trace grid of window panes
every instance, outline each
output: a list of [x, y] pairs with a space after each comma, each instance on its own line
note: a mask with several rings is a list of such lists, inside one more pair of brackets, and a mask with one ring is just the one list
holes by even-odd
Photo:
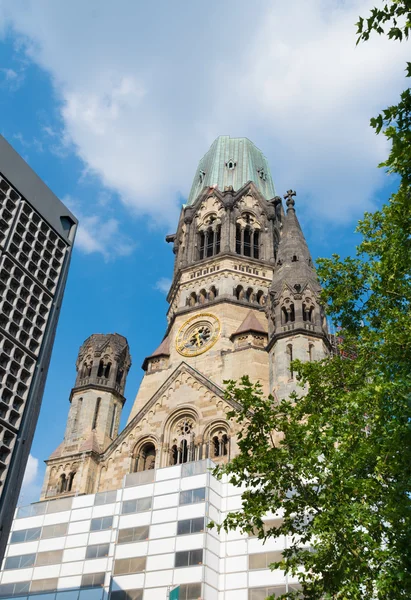
[[0, 486], [4, 483], [31, 383], [36, 362], [52, 306], [53, 299], [67, 248], [67, 244], [11, 185], [0, 174], [0, 383], [1, 387], [0, 398]]

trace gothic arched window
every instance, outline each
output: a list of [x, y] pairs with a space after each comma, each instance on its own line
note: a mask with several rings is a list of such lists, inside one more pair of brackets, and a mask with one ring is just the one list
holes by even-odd
[[215, 431], [211, 434], [209, 446], [209, 454], [211, 458], [217, 458], [229, 455], [229, 438], [225, 430], [213, 430]]
[[284, 325], [295, 321], [295, 310], [294, 305], [290, 300], [286, 300], [282, 306], [281, 311], [281, 312], [282, 325]]
[[64, 473], [60, 476], [59, 480], [58, 489], [58, 493], [63, 493], [66, 491], [67, 483], [66, 475]]
[[104, 369], [104, 361], [102, 360], [100, 360], [98, 370], [97, 376], [99, 377], [103, 377]]
[[136, 471], [142, 471], [151, 470], [155, 468], [156, 453], [155, 445], [151, 442], [146, 442], [141, 448], [138, 454], [136, 461]]
[[220, 253], [221, 239], [221, 225], [217, 221], [217, 214], [211, 214], [205, 219], [204, 224], [206, 228], [199, 232], [198, 237], [198, 259], [202, 259], [211, 257]]
[[67, 483], [66, 490], [67, 492], [72, 491], [73, 484], [76, 473], [77, 472], [70, 472], [67, 479]]
[[236, 253], [249, 257], [258, 259], [260, 256], [260, 235], [259, 226], [254, 216], [250, 213], [244, 213], [242, 216], [241, 222], [236, 224]]
[[170, 462], [172, 465], [185, 463], [191, 461], [196, 460], [197, 456], [197, 448], [195, 444], [194, 421], [191, 417], [184, 417], [177, 421], [177, 422], [173, 428], [174, 434], [170, 450]]
[[202, 289], [199, 293], [199, 299], [198, 299], [200, 304], [204, 304], [205, 303], [207, 298], [207, 294], [206, 290]]
[[123, 368], [119, 367], [118, 367], [116, 375], [116, 383], [120, 385], [123, 377], [124, 372]]
[[259, 258], [259, 231], [255, 231], [254, 233], [253, 246], [253, 257], [257, 259]]
[[107, 380], [109, 378], [110, 374], [111, 367], [111, 363], [109, 361], [105, 367], [104, 372], [104, 376]]

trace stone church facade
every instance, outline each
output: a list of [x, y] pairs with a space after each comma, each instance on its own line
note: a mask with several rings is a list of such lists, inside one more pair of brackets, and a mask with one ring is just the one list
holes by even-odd
[[77, 376], [70, 397], [70, 406], [64, 440], [48, 459], [41, 501], [119, 489], [126, 475], [209, 458], [217, 463], [229, 460], [238, 453], [236, 424], [227, 420], [226, 415], [236, 404], [224, 397], [224, 381], [248, 374], [253, 381], [260, 381], [266, 394], [271, 393], [277, 402], [288, 396], [296, 384], [290, 365], [292, 359], [315, 360], [325, 356], [331, 351], [325, 316], [319, 302], [320, 288], [311, 256], [295, 212], [295, 193], [290, 190], [283, 199], [276, 195], [268, 164], [263, 154], [247, 139], [222, 136], [217, 139], [199, 164], [187, 204], [183, 206], [176, 232], [165, 239], [172, 244], [175, 260], [173, 279], [168, 296], [167, 328], [163, 340], [143, 362], [145, 374], [137, 394], [125, 429], [119, 433], [119, 422], [125, 401], [124, 390], [131, 360], [127, 339], [118, 334], [93, 334], [81, 346], [76, 364]]

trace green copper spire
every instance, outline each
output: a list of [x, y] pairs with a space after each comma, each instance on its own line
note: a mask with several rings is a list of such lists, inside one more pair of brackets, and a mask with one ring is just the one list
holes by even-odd
[[268, 200], [275, 196], [275, 190], [267, 160], [260, 150], [247, 138], [231, 138], [227, 136], [219, 136], [213, 143], [208, 151], [201, 160], [197, 169], [187, 203], [188, 205], [193, 204], [204, 187], [214, 186], [223, 191], [225, 187], [230, 186], [236, 191], [249, 181], [253, 181], [256, 186], [263, 196]]

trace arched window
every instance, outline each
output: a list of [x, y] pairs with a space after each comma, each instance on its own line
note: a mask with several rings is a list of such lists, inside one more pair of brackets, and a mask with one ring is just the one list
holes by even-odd
[[200, 260], [206, 258], [211, 257], [220, 253], [221, 239], [221, 225], [215, 223], [216, 219], [216, 215], [211, 215], [208, 219], [209, 226], [203, 231], [199, 232], [198, 251]]
[[250, 257], [252, 256], [251, 249], [252, 251], [251, 242], [251, 228], [247, 226], [246, 226], [244, 230], [243, 239], [243, 250], [242, 254], [245, 256]]
[[241, 230], [241, 226], [237, 224], [236, 229], [236, 253], [238, 254], [242, 254], [242, 249]]
[[210, 440], [210, 454], [211, 458], [215, 458], [229, 455], [229, 439], [227, 435], [224, 431], [220, 430], [214, 434]]
[[58, 493], [63, 493], [66, 491], [67, 483], [66, 475], [64, 473], [59, 477]]
[[155, 446], [152, 442], [148, 442], [142, 446], [138, 455], [136, 462], [136, 471], [141, 471], [150, 470], [155, 468], [156, 452]]
[[76, 472], [70, 472], [67, 479], [67, 484], [66, 491], [68, 492], [72, 491], [74, 479], [76, 474]]
[[79, 425], [80, 416], [82, 408], [82, 404], [83, 400], [82, 398], [77, 399], [77, 403], [75, 415], [73, 424], [73, 428], [72, 430], [74, 434], [77, 430]]
[[211, 287], [208, 294], [208, 298], [209, 300], [213, 300], [217, 297], [218, 293], [216, 288], [215, 286], [211, 286]]
[[198, 300], [200, 304], [204, 304], [207, 298], [207, 294], [206, 290], [203, 289], [201, 290], [200, 291]]
[[254, 300], [254, 292], [252, 288], [248, 288], [246, 292], [245, 297], [248, 302], [253, 302]]
[[123, 368], [119, 367], [118, 367], [116, 375], [116, 383], [120, 385], [123, 377], [124, 372]]
[[309, 353], [309, 360], [311, 363], [314, 359], [314, 344], [310, 343], [309, 346], [308, 355]]
[[210, 257], [213, 256], [214, 252], [214, 232], [212, 228], [213, 227], [209, 227], [206, 232], [206, 242], [207, 240], [206, 249], [206, 257]]
[[178, 449], [176, 444], [175, 443], [172, 447], [171, 452], [171, 463], [172, 465], [176, 465], [178, 464], [179, 454]]
[[92, 430], [95, 430], [97, 426], [98, 422], [99, 413], [100, 409], [101, 399], [99, 396], [96, 401], [95, 409], [93, 419], [92, 426]]
[[195, 422], [193, 418], [188, 416], [179, 419], [175, 424], [173, 428], [174, 439], [172, 441], [170, 452], [170, 462], [172, 465], [176, 464], [180, 464], [191, 461], [196, 460], [197, 456], [197, 448], [195, 444], [195, 435], [194, 430]]
[[104, 369], [104, 361], [102, 360], [100, 360], [98, 370], [97, 376], [99, 377], [103, 377]]
[[250, 213], [243, 213], [241, 222], [236, 224], [236, 253], [249, 257], [258, 259], [260, 256], [260, 235], [259, 226], [254, 216]]
[[200, 232], [199, 235], [199, 242], [198, 246], [199, 252], [199, 259], [205, 258], [204, 257], [205, 238], [205, 234], [204, 232]]
[[256, 298], [258, 304], [262, 306], [263, 305], [265, 304], [265, 296], [263, 291], [261, 290], [260, 289], [257, 293]]
[[286, 348], [287, 358], [287, 363], [289, 375], [290, 380], [291, 379], [293, 379], [293, 372], [291, 364], [293, 360], [293, 349], [292, 344], [288, 344]]
[[238, 300], [243, 300], [244, 298], [244, 290], [242, 286], [240, 285], [238, 285], [235, 291], [235, 295]]
[[259, 235], [260, 235], [258, 230], [256, 230], [255, 232], [254, 230], [253, 247], [253, 257], [257, 259], [259, 258], [259, 247], [260, 249], [259, 242]]
[[314, 305], [311, 300], [310, 298], [305, 298], [305, 299], [303, 303], [303, 320], [306, 322], [313, 322], [314, 320]]
[[195, 306], [197, 302], [197, 296], [195, 292], [192, 292], [189, 297], [188, 300], [188, 305], [191, 306]]
[[288, 300], [286, 300], [283, 305], [281, 309], [281, 313], [282, 323], [284, 325], [295, 321], [295, 311], [294, 304], [292, 303]]
[[104, 372], [104, 376], [107, 380], [109, 378], [110, 374], [111, 367], [111, 363], [109, 361], [105, 367]]

